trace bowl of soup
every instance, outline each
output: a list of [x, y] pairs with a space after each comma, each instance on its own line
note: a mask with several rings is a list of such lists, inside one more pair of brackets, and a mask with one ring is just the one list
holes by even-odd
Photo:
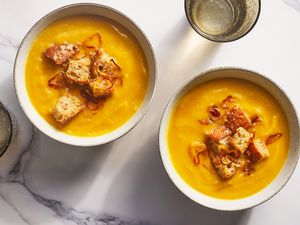
[[122, 13], [112, 8], [97, 4], [82, 3], [65, 6], [51, 12], [38, 21], [25, 36], [20, 46], [16, 57], [14, 69], [14, 80], [16, 93], [20, 104], [26, 115], [36, 127], [49, 136], [61, 142], [74, 145], [85, 146], [100, 145], [114, 140], [124, 135], [139, 122], [149, 106], [154, 91], [156, 76], [156, 66], [154, 53], [149, 41], [143, 32], [132, 20]]
[[283, 90], [271, 80], [255, 72], [238, 68], [216, 68], [200, 74], [181, 87], [170, 100], [165, 110], [161, 121], [159, 137], [161, 158], [167, 173], [178, 189], [191, 199], [202, 205], [219, 210], [240, 210], [252, 207], [262, 203], [269, 199], [282, 189], [289, 179], [295, 169], [299, 156], [299, 122], [293, 105]]

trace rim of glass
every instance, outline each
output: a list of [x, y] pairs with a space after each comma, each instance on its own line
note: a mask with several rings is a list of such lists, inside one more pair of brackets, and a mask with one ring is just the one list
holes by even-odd
[[193, 22], [188, 12], [188, 7], [192, 0], [185, 0], [184, 3], [185, 14], [188, 21], [190, 25], [193, 29], [195, 31], [200, 35], [205, 38], [211, 41], [219, 43], [223, 43], [232, 42], [240, 39], [248, 34], [255, 26], [260, 16], [261, 8], [261, 0], [258, 0], [258, 12], [254, 22], [248, 30], [242, 35], [237, 37], [237, 38], [226, 40], [219, 40], [215, 39], [201, 31]]

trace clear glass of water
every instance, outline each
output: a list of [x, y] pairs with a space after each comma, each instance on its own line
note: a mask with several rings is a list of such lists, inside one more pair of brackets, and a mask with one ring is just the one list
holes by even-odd
[[14, 127], [13, 126], [13, 121], [11, 116], [9, 112], [5, 106], [0, 102], [0, 157], [4, 154], [11, 142], [13, 134]]
[[187, 18], [194, 30], [204, 37], [210, 40], [217, 42], [227, 42], [236, 40], [242, 37], [248, 33], [254, 26], [259, 17], [260, 11], [260, 0], [185, 0], [185, 10]]

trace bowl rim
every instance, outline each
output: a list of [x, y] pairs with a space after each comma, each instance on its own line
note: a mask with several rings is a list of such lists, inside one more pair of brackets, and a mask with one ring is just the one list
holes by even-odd
[[[224, 211], [237, 211], [252, 208], [262, 204], [276, 195], [288, 183], [296, 168], [299, 160], [300, 152], [300, 148], [299, 137], [296, 145], [296, 158], [290, 166], [284, 181], [279, 188], [275, 189], [272, 193], [268, 195], [258, 202], [251, 202], [242, 206], [231, 206], [232, 203], [242, 201], [252, 197], [267, 187], [278, 178], [279, 173], [271, 183], [253, 195], [238, 199], [222, 199], [209, 196], [196, 190], [187, 183], [183, 179], [176, 170], [169, 155], [169, 152], [166, 139], [166, 131], [171, 113], [179, 99], [186, 93], [197, 85], [191, 85], [192, 82], [198, 80], [204, 75], [219, 71], [230, 70], [238, 70], [249, 73], [254, 76], [256, 76], [270, 83], [280, 91], [288, 101], [290, 105], [294, 115], [293, 115], [296, 122], [295, 126], [298, 134], [300, 133], [300, 123], [298, 113], [294, 104], [285, 91], [273, 80], [253, 70], [231, 66], [223, 66], [209, 69], [199, 73], [186, 81], [179, 87], [175, 91], [165, 107], [161, 119], [159, 129], [159, 148], [161, 160], [165, 170], [175, 187], [187, 197], [193, 201], [208, 208]], [[211, 201], [222, 203], [220, 202], [226, 203], [226, 206], [215, 205], [210, 202], [201, 202], [197, 199], [194, 198], [195, 193]], [[208, 81], [224, 78], [227, 77], [216, 77]], [[235, 79], [240, 79], [253, 82], [242, 77], [240, 78], [232, 78]], [[169, 168], [169, 164], [171, 164], [172, 168]], [[284, 164], [280, 171], [284, 168]]]
[[189, 3], [193, 0], [184, 0], [184, 9], [186, 17], [190, 25], [193, 29], [193, 30], [204, 38], [217, 43], [226, 43], [235, 41], [240, 39], [245, 36], [254, 28], [257, 23], [260, 16], [261, 10], [261, 0], [258, 0], [258, 10], [257, 15], [253, 23], [249, 29], [242, 35], [236, 38], [227, 40], [217, 40], [212, 38], [208, 35], [207, 35], [198, 28], [192, 21], [191, 17], [189, 16], [188, 9], [188, 3]]
[[13, 134], [13, 120], [11, 115], [7, 107], [1, 102], [0, 103], [0, 107], [8, 116], [10, 128], [11, 129], [10, 132], [9, 137], [6, 144], [3, 147], [0, 153], [0, 157], [4, 155], [4, 154], [7, 150], [12, 140]]
[[[145, 115], [149, 108], [153, 99], [157, 84], [157, 62], [154, 50], [151, 43], [149, 39], [141, 28], [129, 17], [120, 11], [111, 7], [102, 4], [94, 3], [74, 3], [72, 4], [64, 5], [49, 12], [45, 15], [39, 19], [34, 24], [27, 32], [23, 38], [19, 46], [15, 57], [13, 71], [13, 77], [14, 89], [19, 103], [24, 113], [34, 126], [49, 137], [53, 139], [69, 145], [86, 147], [89, 146], [97, 146], [105, 144], [116, 140], [122, 137], [135, 128]], [[34, 121], [34, 118], [31, 117], [27, 111], [25, 106], [23, 105], [22, 98], [18, 93], [16, 73], [17, 73], [17, 65], [19, 61], [19, 57], [23, 46], [25, 41], [27, 41], [28, 37], [39, 25], [45, 21], [54, 14], [72, 8], [77, 8], [79, 7], [92, 7], [101, 8], [112, 12], [122, 17], [134, 27], [136, 28], [144, 40], [149, 52], [153, 72], [151, 75], [153, 80], [153, 84], [148, 83], [148, 89], [140, 106], [139, 105], [139, 110], [134, 113], [125, 123], [113, 130], [107, 133], [97, 136], [88, 137], [71, 135], [65, 133], [57, 130], [51, 125], [46, 121], [50, 127], [46, 129], [39, 124]], [[132, 120], [137, 114], [141, 109], [140, 113], [133, 123], [125, 129], [120, 133], [117, 134], [112, 137], [104, 139], [100, 137], [106, 135], [116, 131]], [[35, 114], [43, 120], [45, 121], [35, 108], [31, 102], [31, 105], [34, 109]], [[67, 141], [63, 138], [66, 137], [72, 138], [73, 140]], [[62, 134], [64, 137], [59, 137], [56, 133]], [[49, 129], [56, 132], [48, 133]], [[136, 38], [136, 34], [135, 36], [130, 30], [129, 32]], [[147, 94], [148, 96], [147, 102], [145, 102]], [[25, 76], [25, 70], [22, 75]], [[79, 143], [74, 140], [80, 140]], [[94, 139], [93, 143], [89, 142]], [[34, 40], [30, 40], [31, 44]], [[84, 13], [87, 15], [90, 13]], [[114, 21], [118, 23], [118, 21]]]

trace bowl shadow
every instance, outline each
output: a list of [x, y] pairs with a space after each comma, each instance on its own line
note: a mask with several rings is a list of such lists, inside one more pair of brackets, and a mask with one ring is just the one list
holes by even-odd
[[[111, 187], [106, 199], [107, 204], [112, 201], [122, 206], [124, 203], [124, 210], [125, 214], [136, 215], [141, 219], [152, 222], [156, 224], [171, 225], [192, 225], [196, 224], [215, 225], [219, 224], [228, 225], [239, 225], [246, 224], [251, 214], [251, 209], [239, 211], [234, 211], [230, 212], [214, 210], [200, 205], [191, 200], [178, 190], [169, 178], [164, 169], [159, 152], [158, 138], [156, 135], [150, 137], [140, 148], [139, 160], [129, 160], [120, 173], [115, 177], [115, 181]], [[114, 184], [118, 183], [125, 184], [131, 187], [126, 188], [127, 192], [120, 194], [120, 187]], [[124, 176], [124, 171], [132, 171], [129, 176]]]

